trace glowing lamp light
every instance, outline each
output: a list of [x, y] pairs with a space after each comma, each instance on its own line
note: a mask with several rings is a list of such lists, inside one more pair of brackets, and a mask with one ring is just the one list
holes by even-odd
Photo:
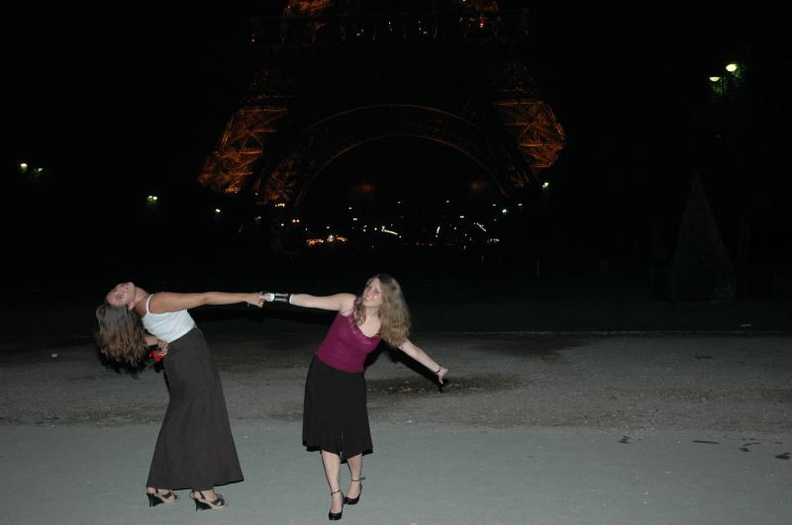
[[730, 63], [725, 66], [726, 71], [727, 71], [731, 73], [735, 72], [738, 68], [738, 65], [735, 63]]
[[147, 204], [152, 205], [156, 205], [158, 201], [158, 197], [155, 195], [148, 195], [146, 198], [146, 200]]
[[715, 76], [711, 76], [709, 77], [708, 77], [711, 82], [717, 82], [719, 81], [721, 77]]

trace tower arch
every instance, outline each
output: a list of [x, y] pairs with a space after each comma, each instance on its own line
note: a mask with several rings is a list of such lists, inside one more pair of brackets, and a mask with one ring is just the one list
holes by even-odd
[[208, 155], [198, 180], [201, 185], [224, 194], [250, 196], [258, 205], [296, 212], [319, 173], [337, 158], [363, 144], [392, 137], [414, 137], [441, 143], [462, 153], [482, 169], [505, 199], [515, 198], [528, 186], [542, 181], [545, 171], [554, 164], [565, 142], [564, 131], [527, 69], [521, 51], [526, 31], [524, 10], [509, 12], [497, 10], [497, 2], [434, 2], [431, 11], [401, 12], [362, 12], [360, 3], [322, 2], [291, 2], [282, 16], [254, 20], [251, 42], [259, 66], [248, 95], [230, 117], [216, 148]]

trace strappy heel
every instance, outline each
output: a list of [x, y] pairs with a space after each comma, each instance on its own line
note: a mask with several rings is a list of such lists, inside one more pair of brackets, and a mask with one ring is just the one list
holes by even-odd
[[196, 491], [200, 496], [200, 498], [195, 496], [195, 492], [191, 494], [192, 499], [195, 501], [196, 511], [203, 510], [221, 510], [227, 507], [228, 504], [222, 495], [218, 494], [216, 500], [208, 500], [204, 495], [202, 491]]
[[159, 489], [154, 488], [154, 492], [146, 492], [148, 499], [150, 508], [163, 503], [169, 504], [174, 503], [179, 499], [179, 496], [169, 490], [163, 493], [159, 493]]
[[343, 494], [340, 489], [335, 491], [331, 492], [331, 497], [338, 493], [341, 493], [342, 503], [342, 508], [338, 513], [334, 513], [331, 511], [328, 512], [328, 519], [332, 521], [341, 520], [343, 513], [343, 506], [345, 499]]
[[354, 483], [356, 482], [360, 484], [360, 491], [357, 497], [353, 498], [350, 498], [346, 496], [344, 498], [344, 503], [348, 505], [354, 505], [358, 503], [360, 499], [360, 496], [362, 492], [362, 480], [366, 478], [362, 475], [359, 479], [351, 479], [349, 482]]

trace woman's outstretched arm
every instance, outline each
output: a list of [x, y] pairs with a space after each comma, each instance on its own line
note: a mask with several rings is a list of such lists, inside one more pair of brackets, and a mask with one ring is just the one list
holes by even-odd
[[442, 366], [434, 360], [423, 350], [408, 339], [407, 338], [398, 348], [403, 351], [403, 352], [428, 369], [436, 375], [440, 384], [443, 384], [444, 378], [448, 371], [448, 369]]
[[197, 307], [205, 305], [224, 305], [242, 303], [246, 303], [253, 306], [261, 307], [264, 302], [264, 296], [262, 292], [253, 292], [249, 293], [208, 291], [209, 292], [191, 293], [159, 292], [153, 295], [149, 304], [149, 310], [153, 313], [162, 313], [172, 311], [183, 310]]
[[356, 296], [349, 293], [341, 293], [325, 296], [316, 296], [308, 294], [270, 293], [263, 294], [268, 302], [274, 302], [287, 303], [296, 306], [326, 310], [341, 311], [345, 311], [351, 309], [354, 303]]

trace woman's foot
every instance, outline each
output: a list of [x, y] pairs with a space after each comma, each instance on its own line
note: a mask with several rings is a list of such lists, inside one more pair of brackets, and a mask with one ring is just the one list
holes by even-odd
[[149, 505], [153, 507], [162, 503], [171, 504], [169, 503], [174, 503], [180, 498], [170, 490], [159, 489], [152, 487], [147, 487], [146, 491], [149, 501]]
[[196, 511], [201, 510], [220, 510], [225, 508], [228, 504], [222, 495], [217, 494], [213, 489], [208, 491], [193, 491], [191, 496], [195, 502], [196, 507]]
[[359, 502], [362, 489], [362, 478], [358, 479], [352, 479], [347, 494], [344, 499], [344, 503], [350, 505], [354, 505]]
[[331, 492], [332, 503], [328, 515], [328, 520], [339, 520], [342, 518], [344, 501], [344, 496], [340, 489], [335, 491]]

